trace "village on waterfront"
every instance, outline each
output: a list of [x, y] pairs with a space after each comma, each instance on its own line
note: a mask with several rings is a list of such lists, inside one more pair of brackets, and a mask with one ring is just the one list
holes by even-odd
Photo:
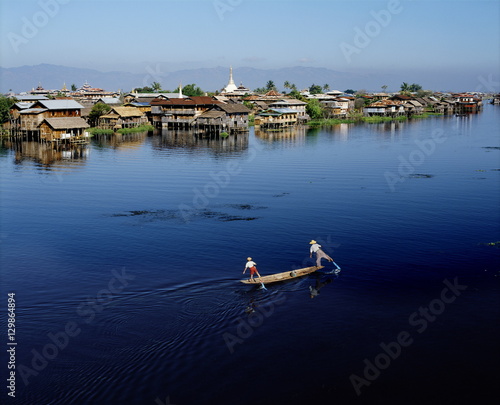
[[[247, 131], [251, 125], [264, 130], [278, 130], [303, 125], [329, 125], [341, 123], [376, 122], [421, 118], [431, 115], [462, 115], [480, 112], [486, 94], [476, 92], [452, 93], [437, 93], [423, 90], [420, 85], [403, 83], [398, 93], [386, 93], [387, 86], [382, 86], [382, 92], [369, 93], [363, 90], [330, 90], [329, 85], [320, 86], [314, 84], [300, 91], [294, 84], [285, 81], [284, 86], [288, 93], [280, 93], [272, 80], [263, 87], [253, 91], [242, 85], [236, 86], [231, 67], [227, 86], [214, 93], [206, 93], [194, 84], [179, 87], [173, 92], [162, 91], [160, 83], [155, 82], [149, 87], [134, 89], [128, 93], [109, 91], [92, 87], [88, 82], [77, 88], [73, 84], [69, 90], [65, 83], [60, 90], [45, 90], [41, 84], [30, 91], [18, 94], [9, 93], [2, 97], [2, 134], [11, 138], [52, 143], [88, 143], [92, 135], [146, 131], [156, 129], [179, 129], [192, 130], [201, 135], [213, 135], [225, 137], [235, 133]], [[493, 104], [500, 104], [500, 95], [490, 95]]]

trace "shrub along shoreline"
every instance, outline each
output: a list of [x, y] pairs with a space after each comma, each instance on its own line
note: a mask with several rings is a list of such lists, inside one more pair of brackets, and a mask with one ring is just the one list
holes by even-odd
[[131, 128], [124, 128], [116, 130], [116, 131], [111, 129], [93, 128], [89, 128], [89, 132], [93, 135], [107, 135], [117, 133], [124, 134], [141, 132], [152, 131], [154, 130], [154, 127], [150, 125], [144, 125], [140, 126]]
[[312, 120], [307, 123], [310, 126], [326, 126], [342, 124], [365, 123], [377, 123], [397, 121], [405, 121], [409, 119], [417, 118], [427, 118], [431, 116], [439, 116], [444, 114], [438, 113], [429, 113], [425, 113], [417, 115], [413, 115], [409, 117], [405, 116], [390, 117], [382, 116], [374, 116], [370, 117], [362, 116], [358, 115], [347, 118], [316, 119]]

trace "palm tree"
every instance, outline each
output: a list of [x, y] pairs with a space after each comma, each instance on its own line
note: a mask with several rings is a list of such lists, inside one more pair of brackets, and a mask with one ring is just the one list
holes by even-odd
[[161, 84], [155, 81], [154, 81], [151, 86], [151, 87], [155, 93], [160, 91], [161, 89]]
[[408, 83], [404, 82], [403, 82], [400, 88], [401, 93], [402, 92], [406, 92], [410, 91], [410, 85]]
[[381, 86], [382, 91], [385, 93], [387, 88], [389, 87], [386, 85], [382, 85], [384, 86]]
[[323, 89], [325, 93], [329, 91], [330, 90], [330, 86], [328, 84], [324, 84], [323, 87]]
[[276, 87], [273, 81], [271, 80], [269, 80], [266, 85], [266, 89], [269, 91], [274, 90], [276, 90]]

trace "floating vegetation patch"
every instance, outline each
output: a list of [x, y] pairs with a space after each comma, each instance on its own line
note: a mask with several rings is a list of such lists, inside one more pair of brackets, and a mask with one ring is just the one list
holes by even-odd
[[485, 246], [494, 247], [500, 248], [500, 241], [496, 241], [498, 242], [481, 243], [479, 245]]
[[237, 221], [252, 221], [258, 219], [258, 217], [247, 217], [228, 215], [220, 215], [217, 219], [224, 222]]
[[227, 204], [226, 207], [232, 208], [240, 210], [256, 210], [265, 209], [269, 207], [262, 206], [258, 206], [250, 204]]
[[491, 171], [500, 171], [500, 169], [496, 168], [498, 169], [491, 169]]
[[411, 174], [407, 177], [412, 178], [431, 178], [435, 176], [431, 174], [414, 173], [416, 174]]
[[483, 149], [492, 150], [500, 150], [500, 147], [496, 146], [485, 146], [487, 147], [483, 147]]
[[288, 195], [291, 193], [285, 192], [271, 196], [276, 198], [278, 197], [282, 197], [286, 195]]
[[[176, 221], [189, 222], [196, 219], [212, 219], [223, 222], [238, 221], [252, 221], [258, 219], [258, 217], [252, 216], [248, 216], [234, 215], [227, 212], [215, 211], [207, 209], [177, 210], [172, 209], [170, 210], [133, 210], [107, 215], [111, 217], [135, 217], [140, 218], [142, 223], [145, 222]], [[257, 207], [245, 204], [231, 206], [231, 208], [242, 210], [247, 210], [267, 208], [268, 207]]]

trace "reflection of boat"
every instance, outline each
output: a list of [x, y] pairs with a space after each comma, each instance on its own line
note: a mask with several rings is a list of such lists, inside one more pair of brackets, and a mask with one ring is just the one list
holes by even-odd
[[254, 276], [254, 280], [253, 282], [248, 279], [240, 280], [242, 283], [252, 285], [260, 285], [261, 283], [268, 284], [298, 278], [307, 275], [316, 271], [324, 267], [324, 266], [317, 267], [315, 266], [300, 269], [264, 276], [260, 278], [258, 276]]

